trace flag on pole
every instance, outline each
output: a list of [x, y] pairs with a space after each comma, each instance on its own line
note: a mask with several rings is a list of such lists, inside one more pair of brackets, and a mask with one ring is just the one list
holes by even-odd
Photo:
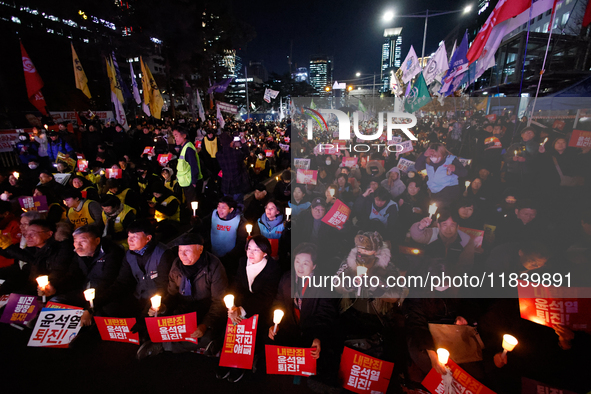
[[282, 97], [280, 97], [280, 112], [279, 119], [281, 122], [284, 118], [285, 117], [283, 109], [282, 101]]
[[432, 100], [426, 83], [422, 73], [421, 73], [416, 80], [414, 85], [409, 93], [406, 98], [404, 107], [406, 112], [413, 113], [417, 111], [422, 107], [427, 104]]
[[425, 79], [426, 84], [429, 85], [436, 80], [440, 81], [445, 73], [448, 69], [448, 60], [444, 42], [442, 42], [439, 47], [435, 53], [428, 62], [426, 67], [423, 71], [423, 75]]
[[143, 62], [142, 58], [140, 58], [141, 65], [142, 71], [143, 76], [142, 81], [144, 92], [144, 99], [145, 103], [149, 104], [151, 115], [158, 119], [162, 118], [161, 117], [161, 113], [164, 101], [159, 90], [151, 72], [148, 66]]
[[468, 36], [466, 31], [460, 45], [454, 53], [450, 61], [448, 70], [442, 81], [443, 86], [440, 92], [445, 96], [447, 96], [453, 93], [452, 86], [454, 83], [454, 79], [457, 83], [457, 77], [465, 72], [469, 68], [469, 63], [466, 57], [466, 53], [468, 52]]
[[216, 105], [217, 110], [217, 114], [216, 117], [218, 121], [219, 126], [223, 129], [225, 126], [225, 122], [223, 117], [221, 113], [220, 106], [218, 105]]
[[217, 82], [212, 85], [210, 80], [210, 85], [211, 85], [208, 90], [209, 95], [210, 94], [215, 92], [218, 93], [223, 93], [227, 89], [233, 78], [229, 78], [219, 82]]
[[30, 102], [45, 116], [49, 116], [49, 115], [46, 109], [46, 103], [43, 95], [40, 89], [45, 85], [21, 42], [20, 44], [21, 48], [21, 53], [28, 97]]
[[314, 102], [313, 99], [311, 100], [310, 109], [316, 109], [317, 107]]
[[358, 105], [358, 107], [359, 111], [366, 113], [367, 109], [363, 104], [359, 98]]
[[81, 90], [88, 98], [92, 97], [88, 87], [88, 80], [86, 76], [80, 61], [76, 53], [72, 43], [71, 44], [74, 72], [76, 84], [76, 88]]
[[403, 89], [403, 85], [396, 74], [392, 72], [390, 80], [390, 89], [392, 93], [396, 96], [400, 96], [403, 95], [404, 91]]
[[117, 84], [118, 89], [120, 89], [122, 93], [122, 97], [124, 98], [124, 102], [127, 99], [131, 98], [132, 96], [129, 90], [124, 82], [122, 77], [120, 71], [115, 55], [114, 50], [112, 53], [112, 60], [114, 67]]
[[279, 93], [279, 91], [274, 90], [266, 88], [265, 91], [264, 96], [264, 100], [268, 103], [272, 102], [271, 101], [271, 99], [275, 99]]
[[134, 71], [133, 66], [131, 61], [130, 64], [130, 69], [132, 85], [133, 95], [134, 99], [137, 104], [141, 104], [141, 99]]
[[412, 45], [401, 67], [403, 71], [402, 80], [405, 84], [409, 82], [421, 71], [421, 69], [418, 58], [416, 54], [413, 46]]
[[467, 54], [467, 60], [471, 63], [477, 60], [481, 55], [494, 27], [508, 19], [516, 16], [529, 9], [532, 0], [510, 0], [512, 1], [503, 0], [499, 1], [478, 33], [471, 46]]
[[405, 93], [404, 96], [407, 97], [408, 97], [408, 94], [409, 96], [411, 89], [411, 85], [413, 85], [409, 82], [406, 87]]
[[197, 105], [200, 119], [203, 123], [205, 120], [205, 114], [204, 110], [198, 89], [196, 89]]
[[121, 90], [117, 88], [116, 73], [113, 65], [108, 58], [105, 58], [107, 68], [107, 72], [110, 83], [111, 95], [111, 100], [115, 108], [115, 114], [116, 120], [123, 128], [127, 130], [128, 126], [123, 105], [123, 99], [122, 95]]

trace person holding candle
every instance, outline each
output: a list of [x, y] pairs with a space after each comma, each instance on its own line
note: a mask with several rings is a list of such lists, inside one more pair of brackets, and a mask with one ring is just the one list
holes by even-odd
[[[27, 246], [22, 250], [18, 244], [13, 244], [10, 236], [0, 235], [0, 255], [27, 263], [23, 268], [22, 274], [6, 277], [6, 281], [2, 286], [2, 293], [21, 292], [25, 294], [36, 294], [49, 297], [69, 291], [72, 287], [72, 283], [68, 283], [68, 271], [72, 262], [73, 252], [71, 242], [57, 242], [54, 237], [56, 230], [55, 224], [45, 219], [31, 220], [24, 235]], [[43, 275], [49, 275], [49, 285], [44, 289], [38, 289], [36, 278]]]
[[291, 172], [288, 168], [282, 172], [279, 180], [276, 184], [273, 193], [274, 198], [278, 201], [283, 203], [288, 202], [291, 198]]
[[164, 351], [176, 353], [195, 351], [204, 351], [206, 355], [213, 356], [218, 352], [222, 344], [227, 310], [222, 299], [228, 292], [228, 283], [225, 270], [219, 259], [212, 254], [204, 250], [203, 239], [200, 235], [192, 233], [186, 233], [177, 240], [178, 250], [178, 256], [174, 261], [167, 279], [167, 290], [161, 293], [163, 297], [159, 309], [150, 308], [148, 314], [153, 317], [157, 311], [159, 316], [183, 314], [196, 311], [197, 315], [197, 328], [195, 332], [191, 333], [191, 337], [199, 340], [196, 344], [188, 341], [180, 342], [154, 343], [148, 340], [138, 349], [137, 356], [140, 360], [146, 357], [156, 355]]
[[421, 171], [426, 169], [428, 177], [427, 185], [431, 194], [431, 200], [437, 203], [437, 206], [441, 208], [450, 206], [462, 193], [458, 178], [466, 177], [468, 173], [458, 158], [450, 153], [442, 143], [431, 143], [426, 151], [417, 158], [415, 165], [416, 171]]
[[428, 214], [428, 195], [424, 186], [424, 183], [417, 177], [407, 179], [406, 184], [406, 189], [399, 197], [398, 201], [400, 217], [400, 225], [402, 229], [409, 229], [412, 224], [420, 220]]
[[430, 227], [433, 221], [432, 217], [426, 217], [411, 226], [410, 231], [412, 239], [416, 242], [427, 245], [425, 249], [427, 256], [444, 258], [448, 261], [447, 266], [450, 275], [462, 274], [472, 269], [474, 262], [474, 242], [469, 235], [461, 231], [458, 224], [461, 220], [457, 212], [446, 209], [438, 210], [440, 215], [436, 222], [436, 227]]
[[[255, 349], [255, 360], [264, 357], [264, 345], [267, 334], [264, 328], [266, 323], [272, 320], [272, 306], [277, 290], [282, 271], [278, 263], [271, 258], [271, 244], [263, 235], [255, 235], [248, 242], [246, 250], [247, 257], [240, 259], [237, 274], [229, 290], [235, 297], [234, 306], [228, 309], [228, 317], [235, 323], [259, 314], [260, 330], [258, 328]], [[245, 370], [239, 369], [233, 369], [225, 371], [221, 370], [217, 373], [217, 378], [226, 378], [231, 382], [236, 382], [243, 378]], [[260, 365], [256, 365], [252, 368], [260, 369]]]
[[501, 218], [497, 226], [495, 233], [495, 247], [505, 243], [534, 241], [548, 238], [548, 228], [544, 222], [538, 217], [539, 207], [539, 203], [533, 200], [524, 198], [519, 198], [516, 203], [513, 212], [509, 212], [506, 217]]
[[507, 148], [507, 150], [503, 157], [505, 164], [505, 174], [504, 178], [508, 187], [517, 187], [527, 191], [533, 188], [535, 180], [534, 176], [535, 168], [535, 160], [539, 154], [539, 144], [535, 137], [536, 135], [534, 127], [526, 127], [521, 132], [521, 141], [513, 144]]

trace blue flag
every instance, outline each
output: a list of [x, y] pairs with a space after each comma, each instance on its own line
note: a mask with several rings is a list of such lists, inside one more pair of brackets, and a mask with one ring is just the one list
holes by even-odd
[[467, 30], [464, 35], [463, 39], [460, 45], [453, 54], [449, 64], [449, 68], [446, 74], [443, 78], [443, 86], [440, 93], [446, 96], [453, 92], [452, 87], [453, 82], [456, 77], [468, 70], [469, 64], [467, 58], [468, 46], [469, 46]]
[[116, 78], [117, 86], [122, 92], [123, 96], [125, 100], [132, 98], [132, 94], [130, 92], [128, 88], [122, 79], [118, 64], [116, 60], [114, 50], [112, 53], [113, 66], [114, 65], [116, 73]]

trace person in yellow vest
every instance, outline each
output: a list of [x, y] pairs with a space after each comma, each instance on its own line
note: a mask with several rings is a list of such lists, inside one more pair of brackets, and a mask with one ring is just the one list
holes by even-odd
[[101, 203], [101, 205], [103, 212], [102, 216], [104, 224], [106, 228], [105, 235], [111, 238], [115, 242], [122, 246], [127, 250], [130, 248], [127, 242], [127, 227], [136, 220], [136, 210], [128, 205], [124, 204], [115, 196], [110, 196]]
[[113, 195], [117, 197], [122, 203], [127, 205], [137, 210], [139, 207], [139, 198], [136, 192], [130, 188], [123, 187], [123, 183], [118, 179], [108, 179], [106, 183], [106, 187], [107, 191], [106, 195]]
[[173, 130], [174, 141], [180, 148], [179, 157], [177, 163], [177, 178], [179, 185], [182, 187], [188, 209], [192, 201], [197, 201], [201, 188], [203, 176], [201, 170], [200, 160], [194, 145], [188, 139], [188, 134], [186, 130], [179, 128]]
[[209, 156], [213, 159], [215, 159], [217, 154], [218, 148], [218, 141], [217, 136], [214, 135], [214, 131], [212, 129], [208, 129], [206, 137], [203, 140], [203, 142], [205, 149]]
[[172, 192], [175, 197], [183, 204], [185, 203], [185, 198], [182, 189], [178, 183], [178, 182], [174, 177], [174, 170], [168, 167], [164, 167], [161, 172], [161, 175], [164, 180], [164, 186]]
[[62, 194], [64, 203], [68, 209], [67, 216], [68, 219], [75, 229], [88, 224], [96, 224], [103, 231], [102, 210], [100, 205], [98, 202], [91, 200], [82, 198], [80, 191], [74, 188], [69, 188]]
[[262, 182], [267, 179], [270, 175], [270, 165], [269, 161], [265, 156], [264, 151], [259, 150], [255, 164], [253, 169], [255, 182], [257, 183]]
[[149, 203], [150, 206], [155, 208], [155, 219], [159, 222], [166, 220], [170, 220], [178, 222], [180, 219], [180, 201], [174, 196], [170, 190], [166, 188], [162, 182], [158, 182], [152, 186], [153, 198]]
[[87, 179], [79, 175], [75, 175], [72, 180], [72, 186], [80, 191], [83, 198], [90, 199], [90, 200], [99, 201], [99, 195], [97, 190]]

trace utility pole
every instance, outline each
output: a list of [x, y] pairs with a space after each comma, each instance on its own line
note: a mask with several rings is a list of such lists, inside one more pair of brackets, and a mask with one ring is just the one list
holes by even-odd
[[245, 86], [246, 98], [247, 116], [247, 120], [250, 119], [250, 106], [249, 101], [248, 84], [247, 67], [245, 64]]

